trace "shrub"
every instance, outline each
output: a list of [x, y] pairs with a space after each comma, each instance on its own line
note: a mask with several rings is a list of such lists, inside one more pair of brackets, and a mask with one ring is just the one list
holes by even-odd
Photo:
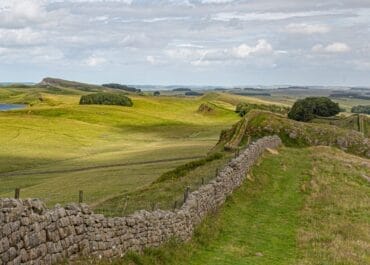
[[96, 94], [83, 95], [80, 100], [80, 105], [91, 104], [112, 105], [129, 106], [130, 108], [133, 104], [130, 98], [127, 97], [122, 94], [116, 93], [94, 93]]
[[357, 106], [353, 106], [351, 110], [352, 113], [359, 113], [370, 114], [370, 105], [359, 105]]
[[155, 96], [160, 96], [160, 92], [158, 91], [156, 91], [152, 94]]
[[291, 119], [299, 121], [309, 121], [317, 116], [324, 117], [328, 117], [333, 116], [339, 113], [340, 109], [338, 104], [325, 97], [307, 97], [307, 98], [296, 101], [287, 116]]
[[176, 88], [171, 91], [178, 92], [188, 92], [193, 91], [189, 88]]
[[204, 94], [199, 92], [193, 91], [188, 91], [190, 92], [186, 92], [185, 95], [188, 96], [201, 96]]
[[277, 113], [284, 114], [285, 114], [289, 112], [289, 108], [284, 106], [272, 105], [255, 104], [245, 103], [239, 103], [236, 107], [235, 113], [236, 112], [237, 113], [242, 117], [246, 115], [250, 110], [255, 109], [264, 110]]

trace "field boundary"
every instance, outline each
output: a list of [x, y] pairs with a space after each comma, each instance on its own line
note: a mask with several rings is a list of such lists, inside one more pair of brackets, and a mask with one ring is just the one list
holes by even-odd
[[249, 145], [239, 156], [233, 159], [217, 174], [216, 179], [207, 184], [203, 185], [196, 191], [187, 193], [184, 197], [184, 203], [181, 208], [173, 211], [158, 210], [150, 212], [144, 210], [138, 211], [131, 215], [123, 217], [107, 218], [103, 215], [93, 213], [86, 204], [71, 204], [64, 207], [58, 205], [52, 209], [47, 209], [41, 200], [35, 199], [20, 200], [14, 199], [0, 199], [0, 255], [2, 264], [54, 264], [69, 260], [74, 260], [83, 256], [88, 257], [104, 258], [119, 257], [130, 251], [140, 251], [149, 247], [157, 247], [167, 242], [172, 238], [177, 238], [183, 241], [190, 240], [195, 228], [208, 214], [217, 210], [225, 201], [228, 196], [244, 182], [246, 174], [268, 148], [276, 148], [283, 143], [278, 136], [266, 136]]
[[62, 170], [46, 171], [24, 172], [10, 172], [2, 173], [1, 172], [0, 177], [20, 176], [33, 175], [44, 175], [49, 174], [66, 173], [70, 173], [86, 171], [98, 169], [103, 169], [107, 168], [120, 167], [130, 166], [141, 165], [157, 163], [162, 163], [179, 161], [195, 159], [204, 158], [204, 156], [192, 156], [190, 157], [184, 157], [169, 159], [152, 160], [137, 162], [128, 162], [124, 163], [112, 164], [96, 166], [85, 167], [72, 169]]

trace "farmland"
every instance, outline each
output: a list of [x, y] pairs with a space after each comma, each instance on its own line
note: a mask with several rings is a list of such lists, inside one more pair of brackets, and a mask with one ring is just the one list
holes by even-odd
[[[59, 203], [77, 201], [78, 190], [84, 190], [86, 203], [93, 204], [126, 192], [135, 190], [152, 182], [163, 173], [185, 162], [205, 156], [218, 140], [219, 132], [237, 121], [239, 117], [233, 112], [234, 107], [231, 101], [235, 98], [219, 97], [215, 94], [202, 98], [154, 97], [134, 94], [130, 96], [134, 103], [134, 107], [104, 106], [78, 106], [80, 96], [83, 92], [71, 89], [66, 89], [56, 94], [42, 88], [22, 89], [4, 89], [0, 90], [2, 102], [13, 103], [32, 103], [31, 107], [21, 110], [0, 113], [0, 147], [0, 197], [12, 197], [15, 187], [21, 187], [21, 197], [35, 197], [44, 199], [49, 206]], [[212, 114], [198, 113], [198, 107], [203, 103], [212, 104], [215, 110]]]

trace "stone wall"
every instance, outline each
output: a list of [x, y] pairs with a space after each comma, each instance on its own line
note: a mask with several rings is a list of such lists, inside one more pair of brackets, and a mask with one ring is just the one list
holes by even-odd
[[159, 246], [173, 237], [186, 241], [190, 239], [196, 226], [209, 213], [217, 209], [236, 188], [240, 186], [245, 178], [246, 173], [262, 154], [266, 148], [277, 148], [281, 143], [280, 137], [275, 136], [263, 138], [252, 144], [236, 158], [230, 161], [218, 174], [214, 180], [189, 194], [188, 198], [181, 208], [174, 211], [157, 210], [152, 212], [140, 211], [126, 217], [107, 218], [102, 215], [95, 214], [84, 204], [73, 204], [62, 207], [57, 205], [52, 209], [47, 209], [41, 201], [36, 199], [19, 200], [11, 199], [0, 199], [0, 265], [7, 264], [54, 264], [68, 259], [72, 260], [82, 256], [111, 257], [123, 256], [128, 250], [139, 251], [145, 248]]

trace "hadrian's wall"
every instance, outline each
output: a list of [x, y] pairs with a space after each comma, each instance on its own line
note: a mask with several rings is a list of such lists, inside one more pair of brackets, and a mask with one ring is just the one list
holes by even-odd
[[234, 190], [241, 185], [244, 180], [246, 173], [262, 154], [266, 148], [277, 148], [281, 143], [280, 137], [275, 136], [263, 138], [252, 144], [236, 158], [232, 160], [221, 170], [213, 181], [200, 187], [197, 191], [190, 193], [187, 200], [180, 209], [173, 211], [156, 210], [152, 212], [140, 211], [126, 217], [107, 218], [102, 215], [95, 214], [84, 204], [72, 204], [65, 207], [57, 206], [53, 209], [46, 209], [43, 203], [36, 199], [19, 200], [11, 199], [0, 199], [0, 265], [11, 264], [53, 264], [67, 260], [71, 260], [83, 256], [114, 257], [123, 256], [128, 250], [139, 251], [145, 248], [159, 246], [173, 237], [186, 241], [190, 239], [196, 226], [209, 213], [217, 209]]

